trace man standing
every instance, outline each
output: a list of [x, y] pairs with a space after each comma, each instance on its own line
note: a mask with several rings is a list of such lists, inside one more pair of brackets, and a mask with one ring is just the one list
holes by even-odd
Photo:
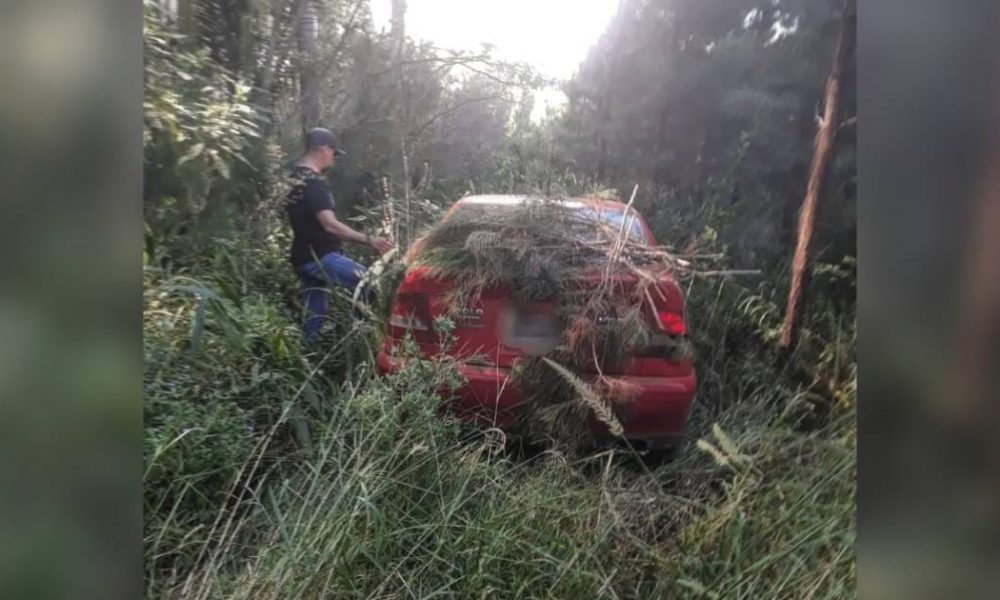
[[290, 261], [301, 282], [303, 303], [307, 312], [304, 333], [307, 342], [313, 342], [327, 313], [327, 284], [333, 284], [354, 291], [366, 269], [341, 253], [344, 241], [368, 246], [380, 253], [385, 253], [393, 247], [388, 241], [358, 232], [338, 220], [335, 215], [335, 205], [332, 193], [321, 173], [334, 165], [337, 156], [345, 154], [337, 147], [335, 135], [327, 129], [315, 128], [306, 133], [306, 152], [293, 169], [292, 176], [296, 183], [289, 193], [287, 209], [293, 233]]

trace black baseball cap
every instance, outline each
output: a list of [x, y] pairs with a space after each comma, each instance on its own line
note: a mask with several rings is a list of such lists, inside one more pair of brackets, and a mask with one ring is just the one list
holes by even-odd
[[321, 146], [329, 146], [333, 148], [335, 155], [343, 155], [347, 153], [337, 146], [337, 140], [335, 134], [331, 131], [327, 129], [318, 127], [309, 130], [306, 134], [306, 150]]

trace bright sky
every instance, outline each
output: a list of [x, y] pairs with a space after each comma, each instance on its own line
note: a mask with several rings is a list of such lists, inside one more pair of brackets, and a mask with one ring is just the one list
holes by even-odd
[[[406, 29], [408, 36], [429, 41], [440, 47], [477, 51], [484, 42], [494, 45], [498, 57], [529, 63], [545, 76], [567, 80], [586, 56], [589, 49], [599, 38], [617, 7], [619, 0], [407, 0]], [[370, 0], [376, 28], [388, 28], [391, 11], [391, 0]], [[542, 113], [546, 104], [560, 103], [561, 92], [551, 91], [537, 97], [534, 118]]]

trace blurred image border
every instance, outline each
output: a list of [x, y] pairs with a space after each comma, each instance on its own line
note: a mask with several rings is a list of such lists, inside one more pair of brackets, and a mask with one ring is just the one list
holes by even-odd
[[141, 338], [142, 144], [143, 61], [141, 3], [45, 1], [5, 4], [0, 11], [0, 53], [4, 83], [0, 92], [0, 177], [4, 190], [0, 224], [3, 253], [0, 281], [0, 529], [0, 598], [133, 598], [142, 595], [141, 448], [143, 363]]
[[863, 596], [884, 598], [961, 597], [995, 597], [1000, 588], [1000, 555], [995, 542], [1000, 531], [1000, 437], [996, 436], [998, 387], [1000, 295], [998, 289], [1000, 202], [998, 147], [1000, 135], [1000, 64], [994, 27], [1000, 16], [996, 3], [966, 1], [942, 3], [921, 0], [859, 3], [859, 249], [859, 444], [858, 557], [859, 590]]

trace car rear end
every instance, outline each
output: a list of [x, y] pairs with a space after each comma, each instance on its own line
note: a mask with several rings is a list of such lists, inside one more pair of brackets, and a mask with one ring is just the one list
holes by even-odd
[[[459, 372], [467, 382], [458, 392], [453, 407], [460, 416], [487, 426], [514, 428], [522, 421], [525, 405], [525, 392], [515, 381], [513, 370], [518, 361], [551, 353], [564, 337], [566, 324], [555, 298], [537, 301], [516, 300], [516, 291], [500, 285], [485, 287], [478, 296], [456, 308], [452, 302], [456, 281], [436, 274], [426, 266], [411, 266], [397, 289], [385, 337], [376, 361], [380, 373], [396, 372], [402, 364], [401, 343], [407, 335], [411, 336], [425, 359], [445, 353], [455, 359]], [[634, 444], [649, 449], [671, 446], [684, 431], [696, 385], [691, 355], [677, 350], [688, 343], [682, 292], [670, 276], [663, 276], [642, 291], [649, 301], [644, 303], [642, 315], [652, 333], [648, 342], [614, 363], [594, 362], [576, 373], [586, 381], [618, 382], [635, 391], [634, 398], [617, 410], [626, 437]], [[615, 321], [625, 317], [625, 300], [640, 292], [638, 277], [624, 272], [611, 276], [610, 284], [623, 307], [620, 311], [613, 306], [597, 317], [603, 327], [616, 327]], [[608, 274], [595, 269], [572, 282], [576, 293], [587, 295], [608, 280]], [[653, 237], [639, 215], [631, 213], [624, 224], [634, 238], [653, 246]], [[621, 225], [625, 207], [616, 203], [603, 203], [595, 208], [613, 226]], [[448, 345], [443, 348], [441, 332], [435, 330], [435, 319], [447, 315], [455, 326]], [[609, 435], [604, 424], [591, 418], [590, 426], [598, 437]], [[506, 203], [515, 206], [517, 202], [502, 197]], [[595, 210], [593, 205], [583, 205], [583, 210]]]

